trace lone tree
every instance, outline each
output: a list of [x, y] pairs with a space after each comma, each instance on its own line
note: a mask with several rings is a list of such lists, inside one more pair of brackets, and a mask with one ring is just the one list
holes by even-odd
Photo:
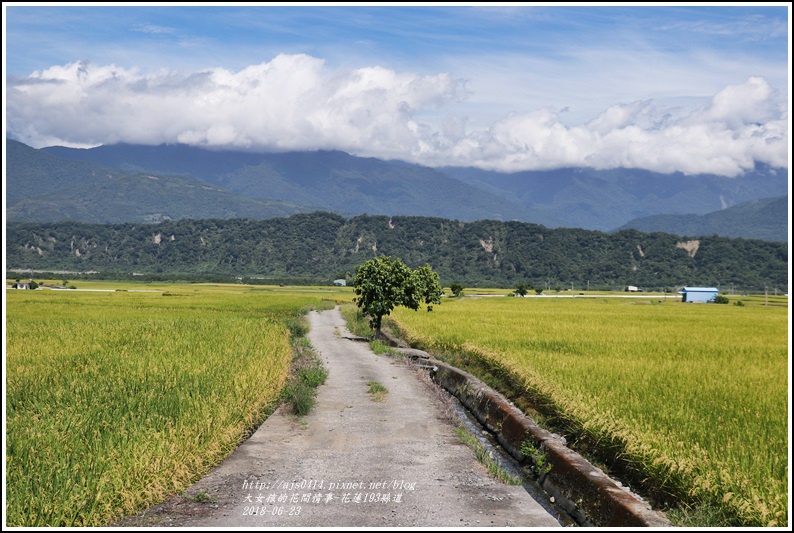
[[453, 283], [450, 285], [450, 289], [454, 297], [458, 297], [460, 296], [462, 292], [464, 287], [461, 284], [457, 283]]
[[417, 311], [420, 306], [427, 305], [427, 310], [431, 312], [433, 304], [440, 304], [441, 288], [438, 275], [427, 264], [413, 271], [398, 258], [393, 260], [388, 256], [379, 256], [364, 263], [357, 268], [353, 283], [356, 296], [353, 300], [365, 315], [369, 317], [370, 326], [375, 330], [376, 337], [380, 337], [383, 315], [389, 315], [396, 306], [403, 306]]
[[518, 296], [523, 297], [527, 294], [529, 290], [532, 290], [532, 286], [530, 284], [526, 283], [518, 283], [516, 286], [515, 290], [515, 294]]

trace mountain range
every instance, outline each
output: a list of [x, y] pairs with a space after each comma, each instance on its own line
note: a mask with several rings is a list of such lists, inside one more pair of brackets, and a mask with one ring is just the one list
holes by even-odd
[[211, 151], [184, 145], [143, 146], [119, 144], [84, 150], [56, 147], [42, 149], [45, 153], [71, 160], [96, 164], [124, 171], [187, 178], [252, 199], [281, 201], [300, 206], [296, 212], [308, 209], [302, 206], [348, 215], [367, 213], [402, 215], [421, 215], [431, 213], [436, 216], [466, 220], [488, 219], [509, 220], [537, 220], [548, 225], [559, 225], [561, 221], [510, 202], [427, 167], [353, 156], [339, 151], [294, 152], [257, 154], [231, 151]]
[[100, 223], [141, 222], [158, 222], [171, 219], [194, 218], [226, 218], [245, 217], [262, 219], [318, 210], [281, 201], [250, 198], [188, 177], [130, 171], [59, 157], [12, 140], [7, 140], [6, 155], [6, 220], [10, 222], [21, 221], [74, 221]]
[[788, 221], [789, 196], [754, 200], [704, 215], [655, 215], [636, 219], [629, 222], [619, 229], [634, 229], [644, 232], [662, 232], [683, 235], [716, 235], [784, 242], [788, 241]]
[[[507, 174], [471, 168], [444, 168], [440, 170], [465, 182], [519, 203], [550, 211], [565, 219], [565, 227], [578, 227], [603, 231], [612, 231], [626, 226], [630, 221], [654, 215], [703, 215], [724, 210], [736, 205], [763, 198], [780, 197], [788, 194], [788, 170], [758, 164], [755, 170], [731, 179], [711, 174], [686, 175], [681, 173], [662, 174], [645, 170], [620, 168], [605, 170], [582, 168], [567, 168], [543, 171], [529, 171]], [[692, 223], [689, 227], [693, 232], [684, 235], [720, 234], [724, 236], [749, 237], [732, 232], [732, 226], [742, 225], [742, 221], [734, 221], [715, 232], [713, 224], [700, 227]], [[761, 223], [767, 227], [776, 226], [787, 235], [788, 217], [771, 218], [781, 213], [775, 212]], [[714, 222], [730, 219], [732, 215], [744, 216], [754, 207], [747, 205], [745, 211], [734, 211]], [[668, 227], [657, 225], [651, 231], [666, 231], [676, 233], [674, 224]], [[755, 238], [761, 238], [768, 231], [762, 230]], [[744, 224], [745, 233], [749, 228], [749, 224]]]
[[[205, 149], [183, 145], [150, 146], [119, 144], [87, 149], [56, 147], [37, 149], [6, 139], [7, 221], [157, 222], [187, 218], [239, 218], [262, 219], [321, 210], [352, 216], [366, 213], [400, 216], [431, 216], [464, 221], [491, 220], [531, 222], [549, 227], [574, 227], [604, 231], [644, 224], [650, 230], [692, 235], [708, 234], [778, 240], [788, 233], [787, 213], [764, 204], [741, 204], [775, 196], [780, 202], [788, 192], [788, 170], [758, 165], [755, 170], [734, 178], [707, 175], [663, 174], [634, 169], [601, 170], [580, 168], [502, 173], [467, 167], [431, 168], [403, 162], [358, 157], [339, 151], [264, 153]], [[669, 218], [646, 219], [655, 215], [685, 215], [686, 225]]]

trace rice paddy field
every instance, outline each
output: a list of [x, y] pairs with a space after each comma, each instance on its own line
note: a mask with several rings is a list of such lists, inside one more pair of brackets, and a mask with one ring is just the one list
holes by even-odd
[[308, 308], [330, 307], [337, 301], [349, 302], [352, 295], [338, 289], [261, 287], [230, 285], [121, 284], [108, 282], [77, 283], [83, 290], [6, 291], [6, 526], [103, 526], [180, 492], [225, 457], [276, 406], [291, 363], [289, 322]]
[[438, 353], [485, 360], [507, 370], [529, 396], [543, 399], [574, 428], [579, 440], [610, 448], [661, 492], [679, 500], [683, 507], [696, 515], [702, 509], [712, 517], [695, 517], [709, 525], [788, 526], [788, 463], [789, 415], [788, 408], [789, 344], [787, 298], [777, 297], [770, 303], [763, 295], [746, 298], [745, 305], [689, 304], [666, 300], [605, 298], [479, 298], [449, 299], [429, 313], [397, 308], [391, 319], [412, 343]]

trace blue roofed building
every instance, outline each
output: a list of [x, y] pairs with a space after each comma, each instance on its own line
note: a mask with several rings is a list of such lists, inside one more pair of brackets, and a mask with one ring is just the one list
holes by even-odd
[[714, 302], [719, 293], [719, 289], [712, 287], [684, 287], [678, 293], [682, 295], [682, 302], [696, 302], [703, 303]]

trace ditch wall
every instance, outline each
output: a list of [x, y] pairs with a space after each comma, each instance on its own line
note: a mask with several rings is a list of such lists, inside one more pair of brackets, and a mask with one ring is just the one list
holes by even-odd
[[[567, 447], [563, 438], [540, 427], [501, 394], [470, 374], [433, 358], [425, 352], [408, 347], [402, 342], [386, 333], [385, 340], [409, 357], [426, 359], [425, 365], [433, 367], [430, 372], [432, 379], [465, 405], [481, 424], [490, 431], [505, 450], [520, 463], [529, 464], [537, 476], [537, 481], [548, 494], [554, 498], [555, 503], [567, 512], [579, 525], [602, 527], [670, 527], [671, 523], [660, 513], [580, 455]], [[522, 448], [533, 456], [529, 458], [522, 452]]]

